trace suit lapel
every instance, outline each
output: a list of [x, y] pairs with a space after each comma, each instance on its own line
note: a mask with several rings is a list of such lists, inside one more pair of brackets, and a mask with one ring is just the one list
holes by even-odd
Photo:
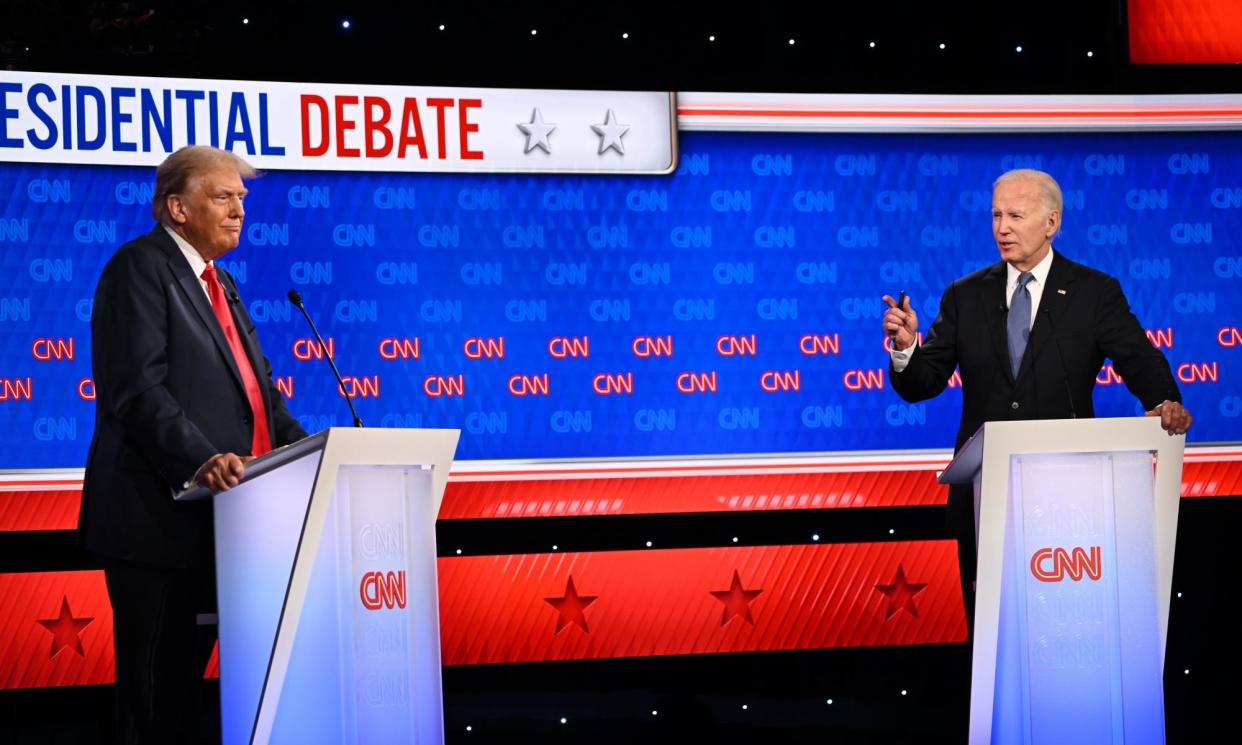
[[1037, 356], [1044, 345], [1052, 335], [1052, 329], [1061, 327], [1061, 320], [1073, 297], [1072, 284], [1075, 278], [1073, 263], [1059, 254], [1055, 254], [1041, 296], [1037, 314], [1019, 372], [1018, 379], [1022, 379], [1032, 367]]
[[230, 348], [203, 289], [199, 278], [195, 276], [181, 251], [162, 225], [156, 227], [151, 235], [161, 246], [167, 255], [170, 269], [188, 303], [193, 307], [204, 330], [211, 337], [222, 357], [235, 383], [244, 394], [244, 387]]
[[997, 366], [1001, 368], [1005, 377], [1013, 384], [1013, 379], [1007, 344], [1006, 313], [1006, 303], [1005, 292], [1007, 275], [1004, 262], [999, 262], [988, 269], [982, 278], [983, 304], [988, 331], [993, 346]]

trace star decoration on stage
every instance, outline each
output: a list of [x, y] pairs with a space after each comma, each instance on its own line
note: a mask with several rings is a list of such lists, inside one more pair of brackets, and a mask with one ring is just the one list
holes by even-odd
[[549, 136], [556, 128], [557, 124], [544, 122], [539, 108], [534, 108], [530, 123], [519, 123], [515, 125], [526, 135], [525, 154], [536, 148], [542, 149], [545, 153], [550, 154], [550, 147]]
[[578, 625], [584, 632], [590, 633], [584, 613], [585, 609], [593, 603], [599, 596], [581, 596], [577, 593], [572, 576], [570, 574], [564, 596], [544, 599], [558, 611], [558, 616], [555, 633], [559, 634], [562, 629], [570, 624]]
[[874, 587], [887, 597], [887, 604], [885, 620], [889, 619], [901, 610], [907, 610], [913, 617], [918, 618], [918, 610], [914, 600], [915, 596], [927, 587], [927, 583], [911, 583], [907, 580], [903, 566], [899, 564], [895, 578], [892, 584], [878, 584]]
[[726, 625], [732, 618], [741, 616], [748, 624], [753, 626], [754, 622], [749, 605], [763, 590], [748, 590], [744, 589], [736, 568], [733, 573], [730, 589], [722, 591], [711, 591], [712, 595], [725, 605], [722, 615], [721, 626]]
[[63, 648], [71, 648], [80, 656], [84, 656], [84, 650], [80, 637], [80, 632], [93, 622], [94, 617], [74, 617], [71, 611], [66, 596], [62, 596], [62, 601], [58, 618], [37, 620], [39, 624], [45, 627], [53, 636], [50, 652], [49, 659], [54, 658]]
[[606, 114], [605, 121], [599, 125], [591, 125], [591, 129], [600, 137], [599, 154], [603, 154], [609, 149], [614, 149], [620, 155], [625, 156], [624, 145], [621, 138], [629, 131], [630, 126], [618, 124], [613, 110], [609, 109]]

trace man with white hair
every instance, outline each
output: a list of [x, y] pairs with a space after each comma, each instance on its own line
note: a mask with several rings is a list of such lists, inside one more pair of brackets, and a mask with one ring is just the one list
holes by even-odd
[[[1053, 250], [1052, 243], [1061, 226], [1062, 198], [1058, 184], [1047, 172], [1020, 168], [1001, 175], [994, 184], [992, 226], [1001, 261], [953, 282], [943, 294], [937, 317], [923, 343], [918, 343], [918, 318], [907, 297], [900, 305], [887, 295], [883, 327], [892, 340], [890, 379], [900, 397], [913, 403], [941, 394], [955, 369], [960, 367], [963, 404], [955, 451], [986, 421], [1093, 417], [1092, 390], [1106, 357], [1150, 416], [1158, 416], [1169, 435], [1184, 434], [1192, 422], [1166, 359], [1149, 341], [1142, 326], [1134, 316], [1116, 278], [1074, 262]], [[972, 489], [951, 489], [947, 511], [948, 524], [957, 535], [968, 621], [972, 622], [975, 539]]]

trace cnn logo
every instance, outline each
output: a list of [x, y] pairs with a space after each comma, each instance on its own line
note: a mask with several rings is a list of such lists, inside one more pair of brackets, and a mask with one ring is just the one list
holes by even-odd
[[1081, 581], [1084, 575], [1093, 580], [1099, 580], [1101, 576], [1101, 547], [1094, 546], [1087, 550], [1077, 546], [1070, 552], [1063, 548], [1043, 548], [1036, 551], [1032, 556], [1030, 563], [1031, 570], [1036, 579], [1045, 582], [1061, 582], [1067, 577], [1075, 581]]
[[402, 570], [397, 572], [387, 572], [371, 571], [364, 574], [361, 580], [360, 589], [360, 594], [363, 607], [369, 610], [378, 610], [385, 607], [389, 609], [396, 607], [404, 609], [406, 605], [406, 572]]

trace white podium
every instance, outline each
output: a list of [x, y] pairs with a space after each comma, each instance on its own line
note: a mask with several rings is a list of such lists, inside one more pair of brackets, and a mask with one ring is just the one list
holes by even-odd
[[973, 745], [1134, 744], [1164, 743], [1163, 669], [1185, 437], [1169, 437], [1154, 418], [988, 422], [966, 443], [939, 479], [944, 483], [974, 483], [978, 552], [969, 743]]
[[[443, 743], [435, 523], [460, 431], [332, 428], [252, 461], [241, 484], [214, 497], [223, 743], [300, 744], [308, 743]], [[188, 499], [209, 497], [203, 489], [178, 497]]]

